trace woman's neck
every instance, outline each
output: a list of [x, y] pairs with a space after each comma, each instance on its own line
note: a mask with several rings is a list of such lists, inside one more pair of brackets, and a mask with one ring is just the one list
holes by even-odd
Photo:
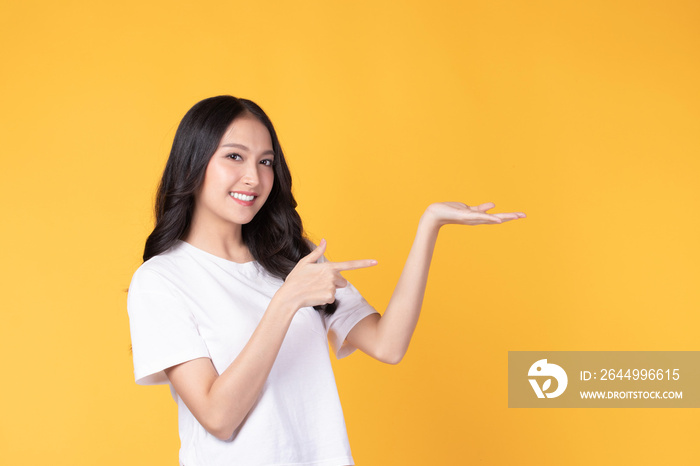
[[208, 229], [198, 228], [193, 224], [183, 240], [191, 245], [209, 253], [230, 261], [242, 263], [254, 260], [252, 255], [242, 239], [242, 230], [240, 225], [236, 228], [223, 231], [219, 231], [213, 228]]

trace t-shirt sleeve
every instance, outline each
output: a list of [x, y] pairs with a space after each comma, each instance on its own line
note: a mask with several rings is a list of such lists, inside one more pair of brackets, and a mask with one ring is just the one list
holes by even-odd
[[163, 369], [200, 357], [210, 357], [205, 342], [199, 333], [195, 319], [187, 307], [184, 297], [173, 283], [156, 271], [147, 269], [142, 266], [134, 274], [129, 289], [127, 303], [131, 335], [135, 379], [137, 384], [144, 385], [164, 384], [169, 382]]
[[346, 338], [351, 329], [361, 320], [370, 315], [377, 312], [362, 296], [359, 292], [352, 284], [348, 283], [346, 287], [337, 289], [335, 297], [338, 304], [337, 308], [333, 315], [324, 317], [329, 342], [332, 349], [338, 359], [345, 357], [349, 355], [357, 349], [347, 342]]

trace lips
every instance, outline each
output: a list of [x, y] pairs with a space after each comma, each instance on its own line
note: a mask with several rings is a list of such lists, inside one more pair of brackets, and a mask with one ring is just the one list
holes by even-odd
[[257, 194], [253, 193], [241, 192], [229, 192], [229, 196], [237, 203], [244, 206], [252, 206], [257, 198]]

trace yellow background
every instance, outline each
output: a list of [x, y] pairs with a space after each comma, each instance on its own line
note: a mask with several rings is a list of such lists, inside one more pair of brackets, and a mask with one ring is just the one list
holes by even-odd
[[178, 447], [175, 406], [165, 387], [145, 388], [134, 385], [125, 292], [151, 227], [154, 192], [179, 120], [195, 101], [224, 92], [259, 102], [274, 121], [291, 166], [300, 213], [313, 240], [327, 239], [330, 259], [377, 258], [379, 267], [346, 275], [379, 310], [387, 304], [423, 209], [432, 201], [495, 202], [499, 211], [524, 210], [529, 218], [497, 226], [444, 228], [438, 242], [421, 320], [406, 358], [399, 366], [385, 366], [359, 353], [334, 363], [355, 460], [359, 466], [450, 464], [696, 464], [699, 454], [697, 410], [520, 410], [507, 408], [507, 350], [698, 350], [700, 115], [700, 3], [693, 1], [564, 1], [142, 2], [34, 1], [4, 0], [0, 7], [0, 114], [2, 222], [0, 444], [3, 465], [175, 465]]

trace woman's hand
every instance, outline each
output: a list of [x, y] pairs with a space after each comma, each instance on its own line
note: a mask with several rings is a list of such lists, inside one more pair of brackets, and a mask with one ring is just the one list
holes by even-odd
[[527, 216], [522, 212], [500, 213], [490, 214], [486, 212], [496, 206], [494, 203], [486, 203], [476, 206], [469, 206], [463, 203], [455, 202], [432, 203], [426, 210], [422, 217], [432, 222], [439, 227], [448, 224], [461, 224], [468, 225], [491, 224], [496, 224], [520, 218], [524, 218]]
[[300, 260], [287, 277], [283, 285], [278, 292], [282, 294], [285, 301], [293, 303], [295, 311], [303, 307], [321, 305], [334, 302], [336, 289], [347, 286], [347, 280], [340, 275], [340, 271], [371, 267], [378, 263], [374, 260], [360, 260], [340, 262], [325, 262], [317, 263], [325, 251], [327, 243], [322, 239], [319, 246], [306, 256]]

